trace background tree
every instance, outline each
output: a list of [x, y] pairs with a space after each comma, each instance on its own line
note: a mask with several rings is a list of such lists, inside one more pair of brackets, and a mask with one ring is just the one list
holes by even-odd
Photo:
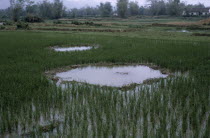
[[99, 16], [99, 8], [97, 7], [87, 7], [83, 8], [79, 8], [81, 9], [74, 8], [70, 10], [67, 12], [66, 12], [68, 17], [72, 18], [83, 17], [94, 17]]
[[154, 16], [161, 15], [166, 15], [166, 4], [164, 0], [147, 0], [150, 2], [149, 13], [150, 11], [151, 15], [156, 15]]
[[64, 12], [64, 8], [65, 9], [63, 5], [63, 2], [60, 0], [54, 0], [52, 12], [53, 12], [53, 17], [56, 19], [61, 18]]
[[7, 19], [11, 17], [11, 12], [9, 11], [11, 11], [10, 7], [6, 9], [0, 9], [0, 19]]
[[69, 17], [74, 18], [78, 17], [78, 9], [76, 8], [74, 8], [69, 11], [68, 12]]
[[193, 8], [204, 8], [206, 7], [202, 4], [191, 5], [187, 5], [183, 3], [178, 0], [147, 0], [150, 2], [150, 6], [144, 6], [146, 7], [141, 6], [140, 9], [137, 2], [129, 2], [129, 0], [117, 0], [117, 6], [113, 8], [110, 2], [100, 3], [100, 5], [95, 7], [86, 7], [70, 9], [67, 12], [65, 7], [63, 4], [62, 0], [44, 0], [41, 2], [37, 3], [32, 0], [10, 0], [11, 5], [8, 9], [4, 9], [0, 10], [0, 19], [5, 19], [12, 18], [15, 22], [19, 20], [20, 17], [39, 17], [51, 19], [56, 19], [64, 17], [76, 18], [79, 17], [96, 17], [100, 16], [105, 17], [109, 17], [114, 15], [117, 16], [124, 18], [127, 16], [145, 15], [150, 16], [168, 15], [173, 16], [181, 16], [184, 10], [189, 11]]
[[39, 13], [38, 14], [39, 10], [39, 6], [37, 4], [36, 5], [34, 1], [27, 1], [26, 4], [25, 10], [26, 14], [38, 15]]
[[86, 15], [86, 17], [94, 17], [99, 15], [99, 11], [98, 8], [93, 7], [89, 7], [89, 6], [85, 8], [84, 8]]
[[25, 0], [10, 0], [10, 7], [13, 21], [17, 22], [19, 20], [21, 12], [23, 9], [25, 2]]
[[185, 6], [185, 10], [190, 10], [194, 8], [204, 8], [206, 7], [202, 4], [201, 3], [193, 5], [189, 4]]
[[105, 2], [107, 3], [100, 3], [99, 9], [100, 11], [100, 15], [103, 17], [110, 17], [112, 14], [113, 10], [112, 6], [110, 2]]
[[130, 2], [129, 5], [129, 12], [131, 16], [135, 16], [139, 14], [139, 9], [138, 2]]
[[172, 16], [180, 16], [183, 10], [183, 8], [184, 4], [179, 1], [181, 0], [169, 0], [167, 8], [168, 14]]
[[46, 0], [43, 1], [43, 2], [39, 4], [39, 13], [41, 17], [46, 18], [53, 18], [53, 4], [51, 3]]
[[127, 16], [128, 8], [128, 0], [118, 0], [117, 3], [117, 8], [118, 16], [122, 18], [125, 18]]
[[146, 13], [147, 8], [143, 7], [142, 5], [139, 9], [139, 15], [145, 15]]

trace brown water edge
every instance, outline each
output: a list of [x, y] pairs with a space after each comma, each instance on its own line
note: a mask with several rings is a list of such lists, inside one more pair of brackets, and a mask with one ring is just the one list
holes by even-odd
[[174, 73], [168, 69], [164, 68], [160, 68], [162, 67], [156, 65], [152, 63], [115, 63], [99, 62], [101, 63], [90, 64], [86, 64], [74, 65], [58, 68], [51, 70], [45, 71], [44, 75], [50, 80], [51, 80], [56, 83], [59, 81], [59, 77], [55, 77], [56, 74], [59, 73], [68, 71], [73, 69], [82, 68], [90, 66], [101, 67], [106, 67], [123, 66], [146, 66], [154, 70], [158, 70], [164, 75], [169, 75], [165, 78], [152, 78], [143, 81], [143, 83], [132, 83], [128, 85], [125, 85], [121, 87], [109, 86], [103, 86], [95, 84], [91, 84], [86, 82], [68, 81], [62, 81], [61, 84], [75, 83], [82, 84], [90, 85], [99, 86], [102, 88], [116, 88], [120, 90], [128, 90], [133, 89], [138, 86], [141, 85], [143, 85], [155, 83], [163, 79], [169, 78], [170, 77], [174, 77], [175, 75], [175, 73]]

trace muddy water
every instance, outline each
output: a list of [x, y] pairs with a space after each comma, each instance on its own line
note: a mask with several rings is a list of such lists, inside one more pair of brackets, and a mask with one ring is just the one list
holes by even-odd
[[146, 66], [139, 65], [137, 66], [116, 66], [112, 67], [98, 66], [92, 66], [82, 67], [70, 70], [66, 72], [58, 73], [57, 73], [55, 77], [58, 77], [60, 81], [74, 81], [92, 84], [96, 85], [107, 86], [120, 87], [128, 85], [134, 83], [140, 84], [144, 81], [148, 79], [157, 78], [165, 78], [168, 76], [163, 74], [158, 70], [155, 70], [150, 68]]
[[61, 48], [52, 48], [56, 51], [61, 52], [74, 51], [83, 51], [92, 49], [94, 47], [88, 46], [81, 46], [79, 47], [75, 47]]

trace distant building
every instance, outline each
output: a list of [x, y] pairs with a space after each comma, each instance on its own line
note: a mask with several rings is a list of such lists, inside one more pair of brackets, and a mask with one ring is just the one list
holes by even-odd
[[0, 26], [4, 24], [0, 22]]
[[210, 16], [210, 8], [193, 8], [189, 10], [184, 10], [182, 15], [185, 16]]

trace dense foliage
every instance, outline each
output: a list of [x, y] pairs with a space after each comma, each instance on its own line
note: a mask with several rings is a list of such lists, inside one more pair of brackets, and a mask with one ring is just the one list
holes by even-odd
[[17, 22], [17, 26], [16, 24], [17, 28], [18, 29], [22, 29], [26, 30], [30, 29], [29, 26], [29, 24], [24, 22], [19, 22], [21, 21]]
[[35, 23], [36, 22], [43, 22], [43, 19], [38, 16], [32, 15], [27, 15], [24, 20], [25, 20], [25, 22]]
[[151, 16], [165, 15], [176, 16], [181, 16], [184, 10], [188, 11], [189, 10], [193, 8], [204, 8], [205, 6], [201, 4], [191, 5], [187, 5], [184, 3], [178, 0], [170, 0], [166, 1], [162, 0], [147, 0], [150, 2], [150, 6], [139, 6], [138, 2], [135, 2], [127, 0], [118, 0], [115, 8], [110, 2], [100, 3], [101, 4], [95, 7], [84, 7], [79, 9], [77, 8], [67, 9], [61, 0], [55, 0], [52, 2], [48, 1], [44, 1], [37, 3], [33, 1], [29, 0], [11, 0], [11, 5], [8, 9], [0, 10], [0, 19], [5, 19], [11, 18], [15, 21], [17, 21], [22, 17], [29, 15], [37, 16], [42, 18], [49, 19], [56, 19], [64, 17], [74, 18], [81, 17], [109, 17], [118, 16], [124, 18], [130, 16], [150, 15]]

